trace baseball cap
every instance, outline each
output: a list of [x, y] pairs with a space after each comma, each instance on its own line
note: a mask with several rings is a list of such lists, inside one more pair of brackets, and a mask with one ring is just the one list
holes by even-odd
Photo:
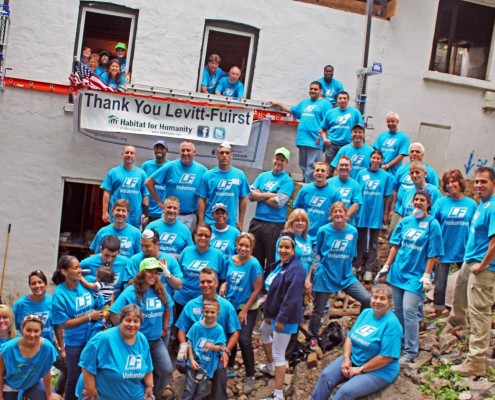
[[418, 194], [422, 195], [427, 198], [431, 205], [432, 201], [431, 192], [429, 189], [425, 188], [421, 188], [416, 191], [415, 196]]
[[100, 57], [104, 55], [108, 56], [109, 57], [110, 57], [110, 53], [108, 51], [104, 50], [102, 50], [102, 52], [101, 50], [99, 54], [100, 56]]
[[227, 141], [222, 142], [219, 146], [219, 147], [223, 147], [231, 149], [231, 146], [229, 142]]
[[121, 48], [122, 49], [126, 50], [126, 44], [122, 42], [120, 42], [116, 44], [115, 49]]
[[352, 130], [357, 127], [359, 127], [364, 130], [365, 130], [365, 128], [362, 124], [358, 123], [354, 125], [351, 130]]
[[213, 205], [212, 210], [213, 213], [217, 211], [218, 210], [223, 210], [227, 212], [227, 206], [225, 204], [221, 203], [217, 203]]
[[153, 257], [148, 257], [150, 258], [146, 258], [140, 263], [139, 268], [140, 271], [147, 270], [159, 269], [159, 270], [163, 271], [163, 266]]
[[161, 145], [167, 149], [168, 151], [168, 145], [166, 141], [164, 140], [158, 140], [154, 145], [153, 147], [156, 147], [157, 145]]
[[288, 161], [290, 158], [290, 151], [284, 147], [283, 147], [276, 149], [274, 153], [274, 156], [279, 154], [283, 155]]

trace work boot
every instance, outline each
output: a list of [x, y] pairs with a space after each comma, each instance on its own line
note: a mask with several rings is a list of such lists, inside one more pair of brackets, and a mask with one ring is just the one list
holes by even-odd
[[479, 362], [475, 363], [468, 360], [465, 360], [464, 362], [458, 365], [453, 366], [449, 369], [453, 372], [458, 372], [462, 376], [466, 377], [471, 376], [475, 376], [479, 377], [486, 376], [486, 364], [483, 362]]

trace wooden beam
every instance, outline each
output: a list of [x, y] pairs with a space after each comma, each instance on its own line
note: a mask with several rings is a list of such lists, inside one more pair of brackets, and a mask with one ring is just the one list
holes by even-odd
[[[366, 14], [366, 2], [361, 0], [295, 0], [297, 1], [321, 6], [330, 8], [339, 9], [345, 11], [352, 12], [364, 15]], [[384, 5], [373, 5], [373, 16], [379, 18], [388, 19], [395, 15], [396, 15], [397, 5], [398, 0], [390, 0]]]

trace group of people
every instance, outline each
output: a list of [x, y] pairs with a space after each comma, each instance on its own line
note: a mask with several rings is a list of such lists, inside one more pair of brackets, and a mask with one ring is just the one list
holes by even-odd
[[80, 62], [85, 65], [86, 65], [89, 70], [100, 78], [102, 82], [114, 89], [117, 89], [125, 83], [125, 79], [127, 63], [127, 48], [126, 44], [122, 42], [118, 42], [114, 47], [115, 54], [111, 55], [107, 50], [102, 50], [99, 52], [93, 52], [91, 48], [87, 46], [84, 46], [81, 53]]
[[227, 74], [219, 66], [221, 62], [221, 57], [217, 54], [212, 54], [208, 57], [207, 64], [204, 66], [203, 71], [201, 85], [201, 93], [207, 93], [221, 95], [236, 98], [241, 98], [245, 97], [244, 86], [240, 79], [241, 75], [241, 69], [237, 66], [232, 66]]

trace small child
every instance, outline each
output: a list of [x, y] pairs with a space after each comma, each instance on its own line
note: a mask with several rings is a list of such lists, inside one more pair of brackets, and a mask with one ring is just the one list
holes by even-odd
[[112, 305], [114, 301], [115, 283], [115, 274], [112, 268], [108, 266], [102, 266], [97, 270], [96, 277], [96, 282], [92, 283], [87, 281], [84, 277], [81, 277], [80, 281], [86, 288], [94, 291], [94, 297], [97, 298], [100, 296], [103, 296], [104, 302], [105, 307]]
[[204, 319], [193, 324], [187, 334], [188, 344], [188, 359], [185, 386], [182, 400], [189, 400], [201, 398], [205, 396], [208, 386], [208, 382], [213, 376], [217, 368], [219, 360], [219, 353], [225, 350], [226, 338], [223, 327], [217, 323], [216, 319], [219, 314], [219, 302], [215, 299], [205, 299], [203, 302], [203, 315]]

